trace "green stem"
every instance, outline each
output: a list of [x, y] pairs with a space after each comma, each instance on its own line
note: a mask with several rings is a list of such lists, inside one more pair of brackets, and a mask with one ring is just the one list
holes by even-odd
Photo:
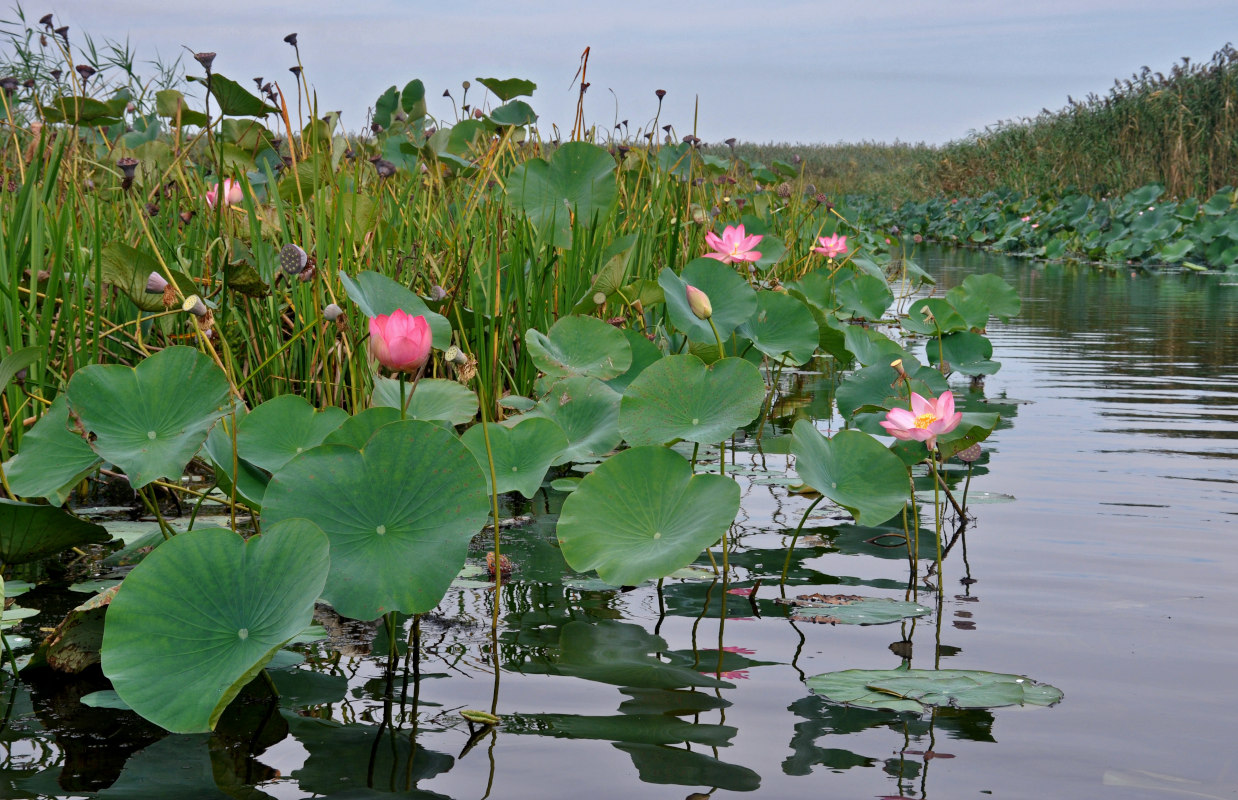
[[804, 526], [809, 515], [816, 506], [824, 499], [824, 495], [819, 495], [808, 508], [804, 513], [797, 527], [792, 540], [789, 546], [780, 578], [780, 587], [785, 597], [785, 584], [795, 544]]
[[725, 356], [723, 345], [721, 338], [715, 324], [713, 323], [712, 318], [706, 320], [709, 324], [716, 338], [718, 349], [718, 358], [720, 359]]

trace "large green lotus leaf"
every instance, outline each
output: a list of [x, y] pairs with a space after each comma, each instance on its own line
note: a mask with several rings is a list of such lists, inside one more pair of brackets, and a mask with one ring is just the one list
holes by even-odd
[[727, 763], [704, 753], [671, 747], [648, 744], [628, 743], [614, 743], [614, 747], [628, 753], [637, 769], [642, 783], [687, 786], [706, 786], [718, 788], [728, 792], [746, 792], [759, 790], [761, 781], [760, 775], [748, 767]]
[[478, 82], [491, 91], [500, 101], [505, 102], [520, 96], [530, 96], [536, 88], [536, 83], [525, 79], [511, 78], [507, 79], [487, 78], [477, 77]]
[[347, 419], [338, 429], [327, 436], [323, 443], [345, 445], [357, 450], [361, 450], [378, 428], [400, 419], [400, 411], [394, 407], [380, 406], [361, 411]]
[[726, 476], [709, 474], [693, 475], [691, 464], [682, 455], [662, 447], [651, 446], [628, 449], [597, 466], [565, 500], [556, 530], [564, 558], [575, 571], [596, 570], [601, 579], [613, 585], [638, 585], [646, 580], [659, 579], [693, 562], [704, 549], [725, 534], [739, 509], [740, 494], [738, 484]]
[[901, 321], [903, 329], [928, 336], [936, 336], [958, 330], [968, 330], [968, 325], [966, 321], [947, 300], [940, 298], [925, 298], [914, 302], [909, 309], [907, 317]]
[[894, 299], [893, 293], [885, 280], [863, 272], [853, 272], [847, 279], [839, 281], [836, 285], [836, 297], [843, 310], [850, 311], [853, 317], [860, 317], [870, 320], [880, 320]]
[[630, 367], [621, 375], [606, 382], [609, 387], [622, 394], [635, 378], [639, 375], [649, 366], [664, 356], [661, 350], [640, 332], [630, 328], [624, 328], [622, 331], [632, 351], [632, 362]]
[[864, 366], [887, 365], [897, 359], [905, 357], [906, 352], [899, 344], [880, 332], [865, 326], [847, 324], [842, 328], [846, 348]]
[[230, 385], [225, 375], [209, 357], [188, 346], [168, 348], [142, 361], [136, 368], [117, 365], [89, 365], [75, 372], [67, 387], [69, 407], [95, 437], [91, 447], [101, 456], [124, 470], [135, 490], [161, 477], [179, 478], [206, 438], [208, 431], [228, 406]]
[[[895, 369], [887, 363], [877, 363], [849, 375], [837, 389], [835, 398], [839, 411], [844, 417], [849, 418], [862, 407], [867, 405], [889, 408], [907, 403], [907, 391]], [[902, 358], [904, 371], [911, 377], [911, 390], [926, 397], [935, 397], [950, 389], [945, 378], [935, 369], [922, 365], [911, 356], [905, 354]]]
[[798, 280], [786, 283], [786, 289], [796, 291], [812, 306], [824, 313], [833, 313], [839, 304], [836, 298], [836, 286], [838, 281], [832, 269], [822, 268], [809, 273]]
[[976, 329], [985, 329], [990, 314], [989, 307], [984, 299], [969, 294], [960, 286], [956, 286], [948, 291], [945, 296], [947, 301], [963, 319], [969, 328]]
[[[407, 419], [447, 422], [452, 425], [461, 425], [472, 421], [478, 413], [478, 399], [475, 393], [462, 384], [452, 380], [422, 378], [414, 388], [412, 382], [406, 382], [405, 391], [406, 410], [405, 415]], [[375, 407], [387, 407], [398, 411], [400, 407], [400, 383], [398, 379], [377, 377], [370, 403]]]
[[556, 247], [570, 250], [573, 246], [572, 223], [589, 229], [597, 219], [607, 216], [616, 199], [615, 160], [605, 149], [587, 142], [568, 142], [559, 147], [548, 161], [540, 158], [532, 158], [512, 169], [508, 175], [506, 201], [511, 210], [522, 212], [533, 227]]
[[195, 76], [187, 76], [188, 80], [206, 84], [217, 101], [221, 113], [228, 116], [257, 117], [273, 113], [279, 113], [279, 109], [266, 103], [246, 90], [236, 82], [217, 73], [213, 73], [208, 80]]
[[531, 499], [541, 486], [549, 467], [568, 445], [567, 437], [554, 421], [546, 418], [524, 416], [517, 419], [514, 425], [508, 426], [487, 423], [484, 432], [481, 424], [470, 427], [462, 436], [462, 440], [476, 458], [489, 485], [490, 467], [485, 444], [485, 432], [489, 434], [497, 491], [501, 493], [516, 491]]
[[98, 544], [110, 540], [111, 536], [102, 526], [83, 520], [64, 510], [53, 506], [31, 504], [0, 498], [0, 564], [23, 563], [58, 553], [70, 547], [86, 544]]
[[407, 288], [384, 275], [371, 271], [361, 271], [354, 279], [340, 271], [338, 275], [349, 297], [367, 317], [390, 315], [398, 308], [413, 316], [424, 316], [432, 331], [433, 347], [443, 350], [451, 345], [451, 326], [448, 320], [430, 309], [423, 300]]
[[665, 640], [638, 625], [611, 620], [586, 621], [574, 620], [561, 627], [557, 647], [547, 647], [545, 655], [531, 654], [518, 663], [506, 665], [508, 669], [526, 674], [541, 674], [573, 677], [618, 686], [651, 689], [674, 689], [684, 687], [735, 688], [732, 684], [688, 667], [669, 663], [659, 656], [669, 649]]
[[545, 335], [531, 328], [526, 332], [525, 341], [534, 364], [545, 374], [555, 377], [587, 376], [605, 380], [621, 376], [632, 364], [632, 350], [622, 331], [598, 318], [572, 315], [560, 318]]
[[[105, 246], [100, 253], [101, 274], [104, 281], [111, 283], [127, 295], [143, 311], [165, 311], [161, 293], [147, 293], [145, 287], [152, 272], [167, 278], [168, 273], [162, 268], [159, 261], [148, 253], [120, 242], [114, 242]], [[192, 280], [180, 272], [172, 270], [170, 274], [173, 280], [185, 295], [193, 294], [198, 290]]]
[[312, 619], [313, 604], [323, 589], [329, 568], [328, 543], [320, 528], [306, 519], [295, 519], [268, 526], [265, 533], [247, 541], [231, 531], [210, 529], [182, 533], [160, 546], [129, 573], [107, 612], [102, 651], [102, 668], [120, 697], [143, 717], [171, 731], [185, 733], [212, 730], [226, 706], [287, 641], [299, 634]]
[[618, 425], [621, 396], [605, 384], [593, 378], [580, 377], [567, 379], [554, 384], [548, 393], [529, 414], [548, 418], [555, 422], [567, 437], [569, 445], [555, 460], [554, 465], [600, 457], [614, 449], [622, 440]]
[[806, 484], [849, 511], [858, 523], [865, 524], [879, 524], [901, 512], [908, 499], [910, 487], [906, 468], [901, 460], [870, 435], [855, 430], [843, 430], [828, 439], [819, 432], [811, 421], [799, 420], [793, 427], [791, 451], [796, 458], [796, 470]]
[[322, 445], [297, 456], [272, 477], [264, 499], [263, 518], [267, 524], [288, 518], [309, 517], [321, 526], [331, 542], [331, 569], [323, 596], [342, 616], [370, 621], [392, 610], [411, 615], [433, 610], [464, 563], [470, 538], [482, 528], [488, 511], [486, 481], [473, 455], [452, 432], [427, 421], [403, 420], [380, 427], [360, 451], [343, 445]]
[[852, 669], [809, 677], [806, 682], [812, 691], [830, 701], [863, 707], [922, 713], [935, 706], [948, 706], [958, 708], [990, 708], [1014, 705], [1053, 705], [1062, 699], [1062, 691], [1019, 675], [970, 670], [927, 670], [923, 669], [869, 670]]
[[294, 395], [280, 395], [263, 403], [251, 411], [239, 422], [236, 436], [238, 452], [248, 462], [272, 473], [277, 471], [294, 456], [320, 444], [348, 418], [347, 412], [333, 406], [318, 411], [304, 398]]
[[712, 310], [712, 320], [720, 336], [724, 340], [755, 313], [757, 306], [756, 294], [752, 288], [733, 268], [714, 259], [701, 257], [690, 262], [679, 277], [667, 267], [659, 273], [658, 282], [664, 292], [668, 311], [672, 324], [692, 341], [713, 344], [716, 340], [709, 322], [697, 318], [688, 304], [686, 286], [691, 285], [705, 293], [709, 298]]
[[982, 300], [987, 305], [991, 314], [1007, 322], [1011, 317], [1019, 314], [1021, 310], [1021, 300], [1016, 290], [1000, 276], [993, 274], [977, 274], [968, 276], [960, 286], [969, 296]]
[[926, 354], [930, 364], [939, 365], [943, 359], [950, 369], [965, 375], [992, 375], [1000, 369], [1000, 362], [992, 361], [993, 348], [991, 342], [983, 335], [969, 331], [959, 331], [942, 336], [939, 341], [926, 341]]
[[751, 422], [760, 414], [765, 395], [765, 385], [758, 368], [740, 358], [721, 359], [708, 366], [693, 354], [666, 356], [645, 369], [627, 389], [620, 404], [619, 427], [624, 439], [634, 446], [670, 443], [678, 439], [705, 444], [714, 444], [727, 438], [737, 429]]
[[202, 451], [213, 466], [220, 490], [226, 495], [232, 497], [234, 483], [236, 499], [253, 509], [260, 510], [269, 476], [265, 471], [247, 461], [233, 450], [233, 428], [235, 424], [239, 436], [240, 421], [244, 419], [245, 412], [238, 410], [235, 418], [230, 414], [223, 416], [211, 429], [203, 446]]
[[790, 614], [793, 619], [807, 619], [812, 622], [835, 624], [876, 625], [897, 622], [907, 618], [924, 616], [932, 612], [929, 608], [916, 603], [888, 598], [873, 598], [845, 595], [817, 595], [799, 596], [789, 603], [792, 607]]
[[58, 396], [49, 409], [22, 438], [21, 451], [2, 466], [11, 487], [16, 496], [44, 498], [56, 506], [63, 505], [79, 482], [103, 462], [81, 436], [68, 430], [68, 406], [64, 393]]
[[739, 326], [738, 334], [751, 340], [756, 349], [775, 360], [788, 359], [795, 365], [804, 364], [814, 356], [819, 340], [819, 326], [811, 311], [804, 303], [786, 294], [772, 291], [757, 292], [757, 309], [749, 319]]

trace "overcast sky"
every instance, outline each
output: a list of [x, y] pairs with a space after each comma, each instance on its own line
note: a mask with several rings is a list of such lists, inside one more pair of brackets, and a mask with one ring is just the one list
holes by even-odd
[[31, 22], [51, 10], [77, 44], [83, 31], [101, 40], [129, 40], [140, 60], [184, 56], [187, 67], [200, 71], [189, 51], [217, 51], [215, 70], [249, 87], [254, 75], [276, 80], [296, 97], [288, 67], [296, 63], [284, 35], [298, 32], [302, 59], [323, 111], [342, 110], [345, 127], [355, 131], [365, 124], [367, 110], [386, 87], [420, 77], [426, 84], [431, 115], [453, 119], [445, 88], [459, 99], [461, 80], [475, 81], [469, 100], [480, 99], [477, 77], [526, 77], [539, 85], [531, 100], [543, 131], [571, 128], [577, 94], [573, 78], [586, 45], [590, 48], [585, 120], [609, 131], [617, 119], [646, 126], [656, 110], [655, 89], [667, 90], [662, 116], [681, 135], [693, 130], [694, 103], [699, 99], [698, 136], [714, 143], [730, 137], [756, 142], [919, 141], [942, 143], [999, 121], [1061, 108], [1069, 96], [1100, 93], [1145, 65], [1165, 72], [1184, 55], [1201, 62], [1238, 35], [1238, 2], [1228, 0], [854, 0], [848, 2], [633, 0], [617, 3], [468, 0], [430, 3], [398, 0], [302, 0], [297, 5], [246, 0], [57, 0], [23, 7]]

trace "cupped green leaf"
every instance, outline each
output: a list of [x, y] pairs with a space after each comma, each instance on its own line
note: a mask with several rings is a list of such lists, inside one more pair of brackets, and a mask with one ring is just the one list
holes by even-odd
[[970, 274], [960, 285], [967, 295], [981, 300], [988, 306], [990, 314], [1006, 322], [1021, 312], [1021, 300], [1016, 290], [1006, 281], [997, 274]]
[[632, 362], [632, 350], [623, 332], [602, 320], [592, 317], [571, 315], [560, 318], [545, 335], [531, 328], [524, 335], [530, 356], [538, 369], [550, 376], [559, 377], [587, 376], [605, 380], [617, 377], [627, 371]]
[[210, 92], [218, 103], [220, 113], [229, 116], [265, 116], [271, 113], [279, 113], [279, 109], [264, 102], [234, 81], [217, 73], [210, 74], [209, 80], [195, 76], [187, 76], [188, 80], [206, 84]]
[[614, 449], [622, 440], [618, 425], [621, 396], [596, 378], [578, 377], [559, 381], [529, 414], [545, 417], [555, 422], [568, 438], [568, 446], [555, 461], [555, 465], [602, 456]]
[[29, 504], [0, 498], [0, 564], [21, 563], [36, 560], [74, 546], [107, 542], [111, 537], [102, 526], [83, 520], [62, 509], [50, 506]]
[[967, 331], [958, 331], [941, 337], [940, 342], [929, 341], [926, 345], [926, 354], [930, 364], [939, 365], [944, 361], [953, 371], [970, 376], [995, 374], [1000, 368], [1000, 362], [992, 361], [993, 348], [991, 343], [984, 335]]
[[615, 585], [637, 585], [646, 580], [661, 578], [693, 562], [703, 550], [725, 534], [739, 509], [739, 485], [725, 476], [709, 474], [693, 475], [691, 464], [681, 455], [665, 448], [650, 446], [625, 450], [598, 466], [565, 501], [556, 529], [566, 563], [578, 571], [596, 570], [601, 579]]
[[462, 436], [462, 440], [476, 458], [489, 486], [490, 466], [486, 448], [485, 435], [489, 435], [497, 492], [519, 491], [525, 498], [532, 498], [541, 486], [548, 469], [568, 445], [567, 437], [557, 424], [545, 417], [519, 417], [515, 424], [510, 426], [487, 423], [484, 432], [481, 424], [470, 427]]
[[[411, 382], [407, 382], [405, 388], [406, 418], [430, 421], [440, 421], [455, 425], [467, 424], [476, 417], [478, 410], [478, 398], [474, 392], [456, 381], [443, 379], [423, 379], [417, 382], [415, 389]], [[401, 397], [399, 379], [376, 378], [371, 403], [376, 407], [385, 407], [399, 410]]]
[[488, 509], [485, 480], [474, 456], [453, 433], [427, 421], [403, 420], [380, 427], [360, 451], [343, 445], [322, 445], [297, 456], [272, 477], [262, 504], [265, 524], [305, 516], [321, 524], [331, 543], [331, 569], [323, 596], [342, 616], [369, 621], [393, 610], [408, 614], [423, 613], [435, 608], [464, 562], [470, 538], [482, 528]]
[[233, 451], [234, 424], [239, 430], [239, 421], [244, 418], [244, 413], [239, 410], [234, 420], [231, 414], [223, 416], [211, 429], [203, 445], [202, 451], [213, 466], [220, 490], [231, 497], [234, 491], [237, 500], [255, 510], [259, 510], [269, 477], [267, 473]]
[[142, 361], [136, 368], [114, 365], [90, 365], [75, 372], [68, 385], [68, 406], [96, 438], [91, 445], [98, 454], [124, 470], [134, 488], [140, 488], [161, 477], [180, 478], [184, 468], [200, 448], [215, 420], [222, 416], [228, 406], [230, 386], [226, 376], [209, 357], [192, 348], [178, 346], [165, 349]]
[[630, 328], [624, 328], [622, 331], [631, 349], [632, 357], [632, 365], [621, 375], [605, 382], [617, 392], [623, 393], [633, 380], [648, 367], [663, 357], [661, 350], [640, 332]]
[[568, 142], [559, 147], [549, 160], [532, 158], [513, 168], [508, 175], [506, 201], [511, 209], [523, 213], [535, 230], [556, 247], [571, 249], [573, 242], [572, 225], [591, 228], [596, 220], [607, 214], [617, 198], [614, 158], [603, 148], [587, 142]]
[[513, 100], [493, 110], [490, 115], [490, 119], [497, 125], [522, 127], [533, 124], [537, 120], [538, 116], [529, 104], [518, 100]]
[[685, 286], [691, 285], [708, 295], [712, 308], [712, 321], [719, 335], [725, 340], [737, 328], [753, 316], [757, 309], [756, 293], [733, 268], [714, 259], [699, 258], [689, 262], [679, 277], [666, 267], [659, 274], [658, 281], [665, 293], [667, 308], [672, 323], [692, 341], [711, 344], [715, 342], [715, 334], [708, 321], [698, 319], [689, 307]]
[[866, 326], [851, 324], [844, 324], [843, 334], [846, 350], [853, 354], [860, 364], [867, 366], [876, 365], [887, 365], [897, 359], [904, 358], [906, 354], [901, 345], [882, 333]]
[[44, 498], [56, 506], [63, 505], [79, 482], [97, 468], [103, 462], [80, 435], [68, 429], [68, 408], [66, 398], [62, 392], [48, 410], [23, 437], [20, 452], [2, 466], [11, 487], [16, 496]]
[[294, 456], [318, 445], [349, 417], [342, 409], [331, 407], [317, 411], [304, 398], [294, 395], [280, 395], [263, 403], [248, 413], [239, 423], [236, 437], [238, 452], [246, 461], [270, 472], [276, 472]]
[[844, 430], [827, 439], [807, 420], [799, 420], [794, 426], [792, 436], [792, 452], [796, 458], [796, 470], [807, 485], [849, 511], [858, 523], [871, 525], [884, 522], [902, 511], [909, 496], [910, 487], [907, 470], [902, 461], [873, 437], [859, 431]]
[[505, 102], [520, 96], [531, 96], [536, 87], [535, 83], [525, 79], [511, 78], [507, 79], [483, 78], [478, 77], [477, 81], [491, 91], [500, 101]]
[[881, 319], [887, 309], [894, 300], [893, 294], [886, 281], [881, 278], [862, 272], [855, 271], [844, 280], [839, 281], [836, 285], [836, 297], [842, 308], [850, 312], [853, 317], [861, 317], [871, 321]]
[[182, 125], [191, 125], [206, 128], [210, 123], [209, 118], [203, 113], [189, 108], [183, 93], [174, 89], [165, 89], [156, 92], [156, 111], [159, 116], [170, 118]]
[[914, 302], [908, 311], [908, 315], [901, 323], [904, 329], [927, 336], [936, 336], [958, 330], [967, 330], [968, 324], [949, 302], [941, 298], [925, 298]]
[[[328, 540], [312, 521], [292, 518], [247, 541], [231, 531], [211, 529], [180, 534], [155, 550], [127, 576], [107, 612], [102, 651], [102, 668], [120, 697], [141, 716], [171, 731], [185, 733], [212, 730], [226, 706], [287, 641], [299, 634], [310, 621], [314, 605], [328, 576]], [[186, 675], [193, 675], [192, 690], [187, 689]]]
[[795, 298], [783, 293], [771, 291], [757, 292], [757, 308], [753, 315], [738, 327], [738, 334], [751, 340], [756, 349], [775, 360], [785, 359], [796, 365], [802, 365], [811, 359], [815, 353], [819, 340], [819, 325], [807, 305]]
[[353, 279], [340, 271], [339, 277], [348, 295], [368, 318], [388, 314], [400, 309], [413, 316], [424, 316], [432, 331], [434, 348], [444, 350], [451, 345], [451, 325], [447, 319], [431, 310], [422, 299], [407, 288], [384, 275], [371, 271], [362, 271]]
[[810, 689], [829, 701], [862, 707], [925, 713], [932, 707], [989, 708], [1016, 705], [1051, 706], [1064, 697], [1059, 689], [1019, 675], [972, 670], [931, 670], [921, 669], [869, 670], [853, 669], [812, 676], [805, 680]]
[[704, 444], [716, 443], [727, 438], [737, 429], [753, 421], [760, 413], [765, 396], [765, 385], [758, 368], [740, 358], [721, 359], [708, 366], [696, 356], [686, 354], [663, 357], [645, 369], [628, 387], [620, 404], [619, 427], [624, 439], [634, 446], [669, 443], [679, 439]]

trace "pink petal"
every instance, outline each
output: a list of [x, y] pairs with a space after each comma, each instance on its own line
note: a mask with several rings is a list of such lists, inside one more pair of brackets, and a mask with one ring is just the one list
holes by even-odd
[[934, 415], [935, 409], [934, 404], [930, 401], [917, 393], [913, 392], [911, 396], [912, 416], [919, 417], [928, 414]]

